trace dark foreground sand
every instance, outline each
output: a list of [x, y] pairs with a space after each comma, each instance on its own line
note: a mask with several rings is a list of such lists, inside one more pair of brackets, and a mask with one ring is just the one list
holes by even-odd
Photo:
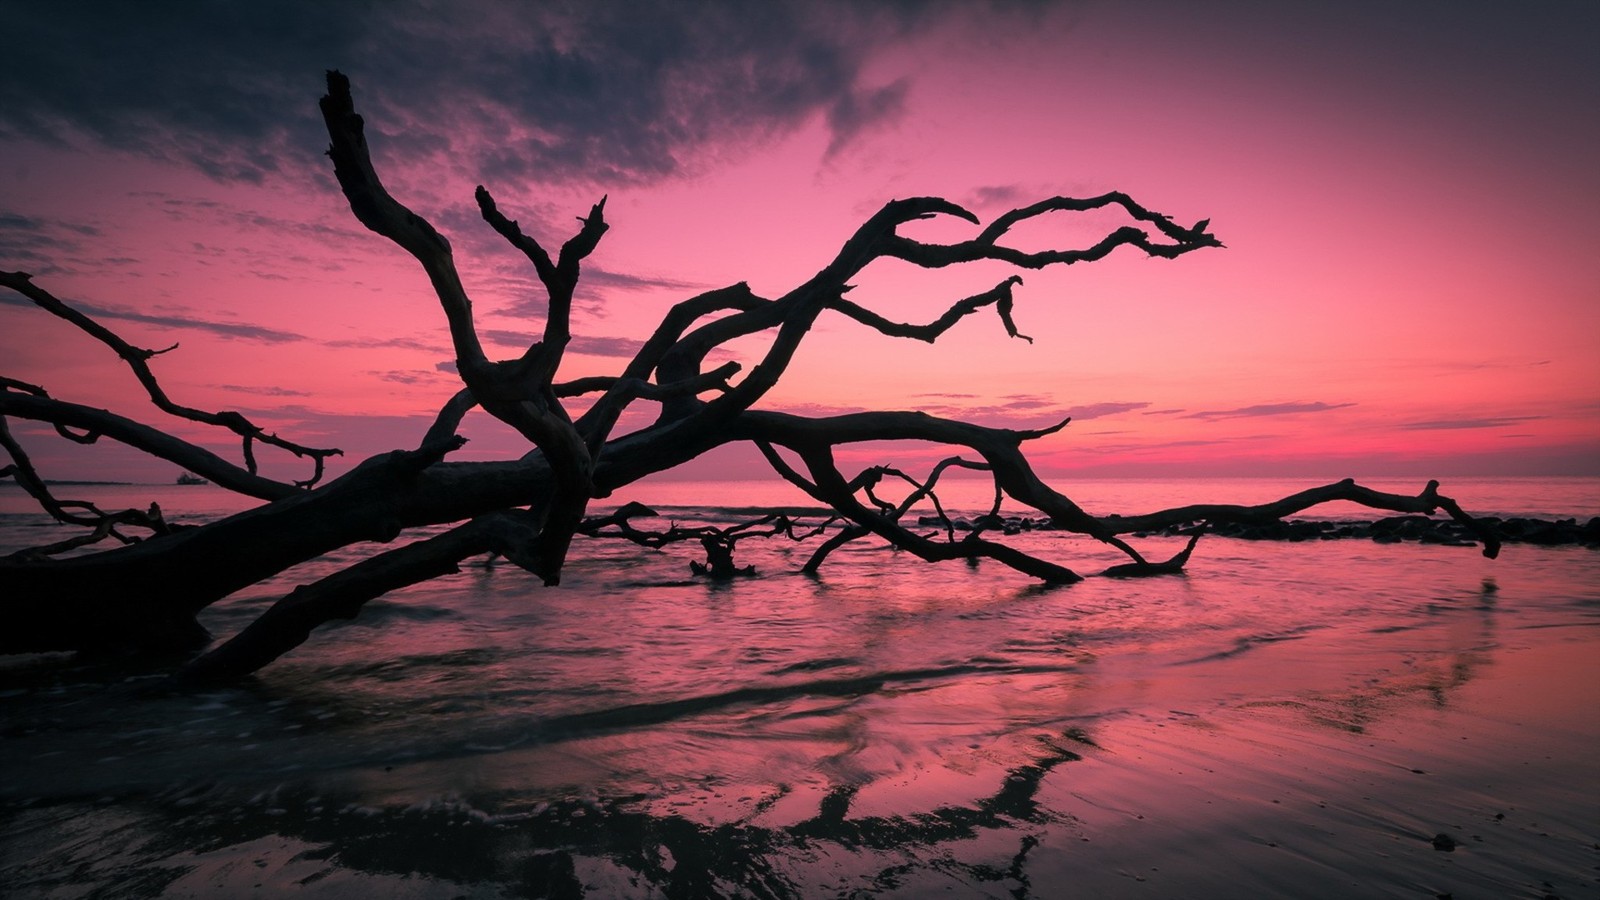
[[[1278, 701], [1245, 700], [1194, 714], [1210, 685], [1227, 682], [1229, 665], [1262, 667], [1272, 653], [1294, 654], [1292, 644], [1205, 663], [1204, 674], [1126, 679], [1126, 714], [1105, 718], [1064, 756], [1010, 770], [1020, 788], [972, 806], [1026, 817], [1038, 807], [1067, 813], [1019, 830], [979, 828], [922, 846], [893, 876], [860, 881], [863, 857], [901, 852], [875, 843], [868, 830], [838, 829], [774, 853], [751, 870], [778, 871], [797, 896], [1221, 897], [1600, 897], [1600, 755], [1596, 751], [1600, 661], [1593, 628], [1575, 625], [1523, 631], [1515, 648], [1466, 651], [1343, 690], [1302, 692]], [[114, 802], [36, 802], [7, 809], [1, 870], [7, 897], [420, 897], [570, 896], [571, 880], [473, 870], [486, 859], [463, 846], [457, 870], [442, 878], [452, 839], [398, 817], [360, 838], [304, 823], [305, 810], [272, 809], [273, 799], [254, 803], [257, 813], [200, 836], [181, 820], [185, 798], [167, 796], [156, 807]], [[977, 794], [1001, 770], [978, 761], [969, 767], [929, 769], [865, 787], [833, 811], [861, 823], [919, 817], [924, 837], [955, 814], [927, 810], [927, 797], [961, 790], [949, 782], [969, 774]], [[580, 852], [595, 840], [575, 836], [564, 865], [590, 896], [762, 896], [774, 880], [653, 887]], [[688, 818], [804, 830], [819, 796], [768, 805], [686, 792], [678, 809]], [[486, 852], [501, 859], [528, 851], [507, 822]], [[345, 784], [410, 776], [425, 783], [439, 772], [343, 772]], [[750, 853], [746, 830], [731, 838], [727, 853]], [[464, 806], [457, 820], [483, 815]], [[423, 871], [406, 870], [408, 852]], [[276, 832], [272, 816], [288, 817]]]
[[[978, 578], [865, 561], [849, 582], [754, 581], [724, 592], [641, 577], [622, 598], [582, 587], [528, 604], [505, 575], [477, 574], [369, 609], [368, 624], [332, 632], [256, 684], [202, 695], [146, 695], [126, 671], [65, 660], [6, 661], [0, 669], [0, 895], [7, 897], [987, 897], [1600, 898], [1600, 623], [1595, 558], [1580, 549], [1527, 551], [1492, 565], [1452, 548], [1390, 550], [1338, 541], [1307, 557], [1290, 546], [1236, 543], [1213, 546], [1211, 568], [1190, 579], [1088, 584], [1050, 593], [1000, 580], [984, 595]], [[1279, 570], [1300, 558], [1341, 575], [1336, 582]], [[590, 681], [616, 676], [622, 693], [574, 695]], [[676, 621], [670, 640], [641, 641]]]
[[1032, 885], [1040, 896], [1261, 897], [1600, 897], [1600, 747], [1595, 743], [1600, 704], [1600, 660], [1589, 629], [1549, 629], [1537, 646], [1494, 653], [1460, 686], [1419, 684], [1414, 692], [1386, 688], [1238, 708], [1200, 718], [1181, 714], [1124, 721], [1104, 735], [1116, 752], [1091, 752], [1062, 783], [1046, 782], [1042, 794], [1070, 791], [1083, 830], [1077, 841], [1046, 839], [1027, 856]]

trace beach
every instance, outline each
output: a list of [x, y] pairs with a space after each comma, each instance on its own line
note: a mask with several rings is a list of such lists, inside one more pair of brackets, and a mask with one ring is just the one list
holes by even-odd
[[[1580, 547], [1509, 546], [1497, 561], [1464, 547], [1348, 540], [1293, 542], [1203, 538], [1185, 575], [1046, 587], [995, 565], [928, 564], [865, 543], [841, 549], [814, 580], [795, 574], [811, 547], [772, 539], [739, 551], [761, 576], [717, 584], [688, 577], [689, 547], [650, 552], [616, 541], [583, 544], [561, 588], [547, 591], [513, 566], [481, 567], [374, 601], [355, 622], [331, 628], [238, 688], [162, 691], [160, 668], [49, 655], [1, 660], [0, 882], [13, 897], [1142, 897], [1589, 897], [1600, 891], [1600, 553]], [[293, 584], [341, 562], [324, 558], [207, 612], [207, 627], [229, 634]], [[1040, 531], [1013, 539], [1091, 571], [1117, 559], [1084, 539]], [[1141, 543], [1157, 556], [1183, 540], [1155, 536]]]

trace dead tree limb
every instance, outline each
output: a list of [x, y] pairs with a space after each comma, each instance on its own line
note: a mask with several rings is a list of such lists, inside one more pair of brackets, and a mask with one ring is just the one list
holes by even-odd
[[1456, 501], [1438, 493], [1439, 481], [1430, 480], [1416, 497], [1381, 492], [1362, 486], [1348, 478], [1338, 482], [1305, 490], [1275, 501], [1251, 506], [1224, 504], [1204, 504], [1183, 506], [1141, 515], [1107, 517], [1101, 520], [1109, 528], [1121, 534], [1158, 529], [1200, 521], [1212, 522], [1259, 523], [1273, 522], [1321, 504], [1336, 501], [1349, 501], [1374, 509], [1430, 515], [1440, 508], [1469, 530], [1483, 545], [1483, 555], [1491, 559], [1497, 556], [1501, 548], [1501, 541], [1497, 534], [1480, 521], [1464, 513]]
[[178, 673], [181, 681], [200, 684], [231, 680], [260, 669], [306, 641], [315, 627], [336, 619], [353, 620], [367, 602], [396, 589], [458, 572], [461, 560], [493, 550], [513, 559], [527, 559], [527, 550], [538, 534], [537, 522], [525, 511], [507, 511], [476, 518], [436, 536], [383, 552], [314, 582], [294, 589], [238, 634], [190, 662]]
[[[124, 359], [162, 410], [235, 429], [246, 445], [242, 468], [131, 418], [52, 398], [25, 382], [0, 378], [0, 447], [12, 457], [0, 472], [40, 489], [39, 501], [103, 537], [116, 537], [117, 516], [55, 500], [4, 423], [6, 417], [46, 422], [67, 439], [88, 443], [107, 436], [264, 502], [257, 508], [196, 528], [160, 530], [138, 543], [71, 557], [0, 557], [0, 651], [195, 648], [207, 639], [193, 617], [211, 603], [331, 551], [365, 543], [402, 542], [291, 591], [257, 621], [189, 666], [187, 677], [209, 681], [246, 675], [298, 645], [323, 621], [354, 615], [374, 596], [449, 573], [469, 556], [497, 552], [554, 586], [575, 536], [620, 537], [647, 546], [692, 539], [719, 553], [746, 537], [826, 537], [803, 571], [814, 572], [831, 551], [869, 536], [933, 562], [987, 558], [1049, 583], [1067, 584], [1083, 577], [1068, 566], [1018, 550], [993, 523], [1003, 497], [1044, 514], [1055, 528], [1089, 536], [1123, 552], [1131, 561], [1100, 573], [1117, 577], [1181, 571], [1196, 543], [1164, 562], [1149, 562], [1120, 536], [1169, 526], [1278, 519], [1332, 499], [1403, 512], [1445, 512], [1473, 530], [1493, 557], [1499, 541], [1430, 483], [1417, 498], [1380, 493], [1346, 481], [1256, 506], [1193, 506], [1128, 517], [1092, 514], [1038, 477], [1023, 445], [1065, 428], [1067, 421], [1032, 430], [996, 429], [906, 410], [809, 417], [759, 409], [823, 314], [839, 314], [891, 338], [940, 341], [966, 319], [992, 307], [1009, 335], [1026, 340], [1013, 318], [1019, 275], [949, 305], [926, 325], [893, 321], [852, 290], [856, 275], [884, 258], [932, 269], [987, 260], [1029, 270], [1094, 261], [1124, 247], [1163, 260], [1222, 245], [1204, 219], [1186, 228], [1117, 191], [1086, 198], [1056, 197], [1006, 212], [985, 226], [971, 211], [938, 196], [891, 200], [860, 225], [813, 276], [772, 298], [757, 296], [743, 281], [675, 304], [619, 373], [557, 381], [572, 334], [571, 312], [584, 265], [608, 230], [602, 198], [553, 257], [480, 187], [474, 194], [484, 221], [530, 262], [548, 300], [543, 334], [514, 359], [488, 359], [448, 241], [427, 220], [392, 196], [381, 181], [346, 77], [331, 71], [321, 105], [335, 176], [356, 220], [410, 254], [432, 286], [448, 329], [462, 388], [444, 400], [416, 448], [376, 455], [326, 483], [282, 484], [257, 475], [251, 448], [258, 441], [313, 457], [319, 469], [331, 453], [281, 441], [231, 413], [205, 413], [170, 402], [147, 366], [157, 352], [133, 347], [16, 273], [0, 274], [0, 283], [103, 341]], [[731, 527], [700, 526], [651, 532], [629, 523], [643, 509], [627, 505], [610, 517], [588, 517], [588, 502], [734, 442], [753, 444], [777, 473], [839, 517], [810, 530], [776, 514]], [[1041, 217], [1115, 208], [1133, 221], [1081, 246], [1026, 251], [1005, 243], [1013, 230]], [[447, 461], [465, 415], [476, 406], [509, 425], [529, 443], [517, 459], [477, 463]], [[921, 480], [890, 464], [846, 475], [837, 461], [841, 446], [880, 441], [919, 441], [950, 453]], [[996, 494], [989, 516], [959, 537], [935, 485], [955, 467], [987, 472]], [[916, 239], [901, 229], [936, 216], [972, 224], [971, 237], [944, 243]], [[740, 363], [707, 364], [733, 342], [752, 335], [768, 340], [763, 351]], [[623, 414], [640, 401], [660, 404], [653, 423], [615, 435]], [[904, 521], [913, 505], [934, 503], [937, 531]], [[562, 401], [593, 396], [589, 409], [574, 420]], [[883, 489], [891, 478], [910, 488], [898, 502]], [[418, 540], [412, 530], [432, 526], [447, 530]]]
[[310, 488], [322, 479], [327, 457], [343, 454], [341, 450], [311, 448], [286, 440], [255, 425], [238, 412], [226, 411], [213, 413], [174, 403], [166, 393], [147, 363], [151, 358], [177, 349], [177, 343], [160, 351], [140, 348], [129, 343], [109, 329], [33, 283], [31, 275], [21, 272], [0, 272], [0, 287], [8, 288], [32, 301], [41, 308], [67, 321], [110, 348], [127, 364], [154, 404], [161, 410], [179, 418], [228, 429], [243, 440], [243, 456], [249, 475], [258, 473], [252, 444], [258, 442], [278, 447], [300, 457], [312, 459], [314, 470], [308, 479], [296, 483], [297, 487]]
[[104, 436], [174, 464], [234, 492], [264, 500], [276, 500], [302, 493], [297, 485], [266, 478], [235, 465], [207, 450], [148, 425], [99, 409], [39, 395], [0, 390], [0, 415], [43, 422], [59, 428], [77, 429], [95, 439]]
[[553, 265], [542, 249], [501, 214], [481, 185], [477, 195], [486, 220], [533, 260], [550, 297], [545, 340], [533, 344], [518, 361], [492, 362], [486, 357], [477, 333], [469, 299], [455, 267], [449, 243], [433, 226], [392, 197], [380, 181], [370, 156], [362, 117], [356, 113], [348, 79], [337, 71], [327, 73], [328, 94], [321, 101], [336, 177], [358, 221], [405, 249], [422, 265], [444, 310], [456, 355], [457, 370], [480, 407], [520, 432], [543, 453], [557, 476], [535, 552], [537, 573], [549, 585], [557, 584], [566, 553], [592, 494], [593, 455], [552, 390], [552, 382], [570, 335], [568, 321], [580, 260], [594, 249], [607, 227], [603, 219], [604, 200], [596, 204], [579, 233], [563, 247], [560, 260]]

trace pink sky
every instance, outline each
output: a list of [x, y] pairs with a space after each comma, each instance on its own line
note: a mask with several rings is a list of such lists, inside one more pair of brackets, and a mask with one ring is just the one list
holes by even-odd
[[[198, 408], [236, 408], [301, 443], [344, 447], [344, 463], [415, 441], [456, 383], [440, 309], [410, 258], [356, 224], [332, 180], [314, 120], [324, 67], [346, 70], [372, 130], [375, 160], [392, 191], [450, 237], [485, 334], [536, 334], [540, 293], [525, 261], [477, 219], [471, 189], [482, 182], [527, 230], [556, 247], [603, 192], [612, 228], [586, 269], [565, 375], [613, 373], [674, 300], [740, 280], [773, 297], [817, 271], [864, 218], [889, 198], [939, 194], [985, 218], [1044, 197], [1121, 191], [1185, 224], [1207, 217], [1227, 248], [1156, 261], [1125, 249], [1098, 263], [1024, 274], [1015, 316], [1034, 344], [1008, 339], [993, 315], [969, 318], [934, 345], [886, 338], [844, 319], [824, 319], [764, 408], [915, 410], [1034, 428], [1073, 414], [1074, 425], [1032, 446], [1045, 475], [1343, 475], [1600, 474], [1600, 172], [1600, 77], [1593, 73], [1596, 13], [1582, 4], [1511, 8], [1419, 3], [1395, 18], [1374, 5], [1178, 4], [1003, 6], [982, 19], [962, 8], [712, 7], [637, 23], [613, 6], [540, 15], [484, 3], [458, 21], [395, 5], [382, 18], [328, 24], [305, 13], [213, 12], [172, 22], [101, 19], [101, 32], [62, 33], [64, 13], [6, 11], [27, 52], [0, 70], [0, 269], [21, 271], [143, 346], [182, 345], [153, 363], [173, 398]], [[9, 293], [0, 297], [0, 374], [43, 385], [59, 398], [107, 407], [231, 453], [233, 441], [161, 417], [108, 351]], [[893, 318], [924, 322], [1009, 273], [991, 265], [927, 272], [879, 262], [851, 297]], [[47, 478], [169, 478], [171, 465], [69, 445], [26, 423], [13, 423]], [[1122, 222], [1093, 216], [1037, 220], [1015, 239], [1027, 246], [1086, 246]], [[481, 415], [468, 420], [465, 460], [519, 453], [513, 437]], [[735, 453], [686, 475], [759, 473]], [[913, 464], [928, 452], [876, 447], [862, 461]], [[292, 460], [266, 459], [273, 474], [301, 474]]]

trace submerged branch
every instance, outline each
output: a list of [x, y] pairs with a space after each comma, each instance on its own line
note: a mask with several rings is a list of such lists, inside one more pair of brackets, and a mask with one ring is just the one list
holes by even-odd
[[1362, 486], [1348, 478], [1338, 482], [1301, 491], [1278, 500], [1250, 506], [1229, 504], [1195, 504], [1131, 516], [1105, 516], [1098, 520], [1115, 533], [1149, 531], [1201, 521], [1216, 523], [1228, 522], [1258, 524], [1277, 521], [1320, 504], [1337, 501], [1349, 501], [1374, 509], [1429, 515], [1442, 508], [1483, 543], [1483, 555], [1492, 559], [1498, 555], [1501, 545], [1500, 537], [1484, 523], [1465, 513], [1453, 499], [1438, 494], [1438, 481], [1430, 481], [1416, 497], [1381, 492]]

